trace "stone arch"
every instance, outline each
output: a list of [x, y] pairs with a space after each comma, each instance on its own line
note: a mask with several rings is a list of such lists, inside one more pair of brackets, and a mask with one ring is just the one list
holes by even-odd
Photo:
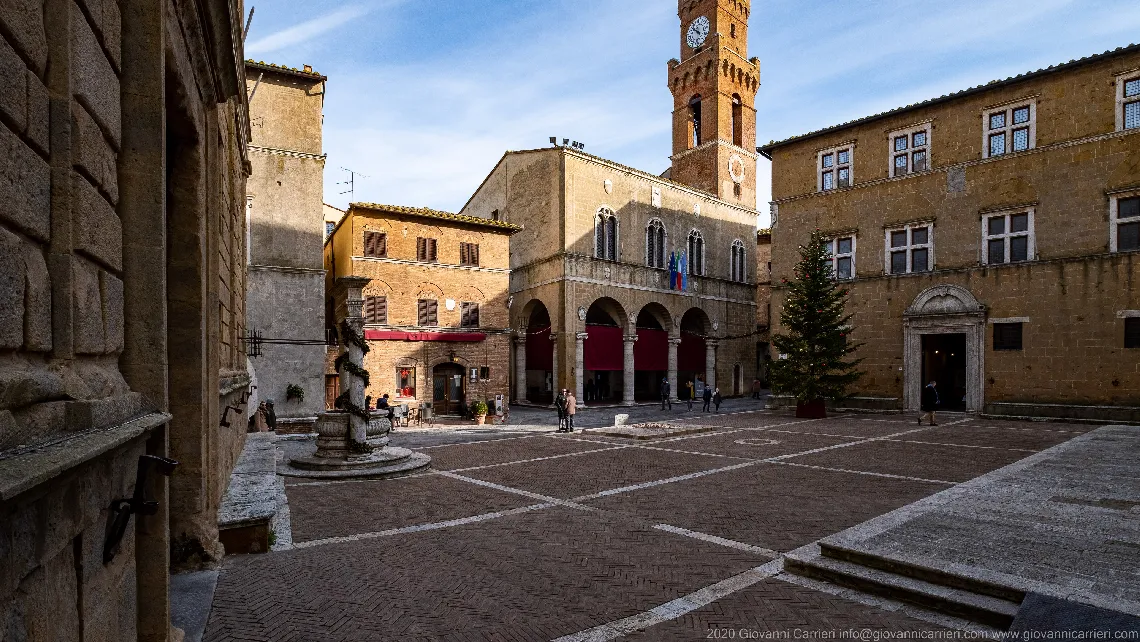
[[[587, 315], [585, 323], [590, 324], [592, 319], [598, 321], [602, 320], [601, 314], [608, 316], [618, 328], [626, 329], [630, 327], [630, 319], [623, 305], [616, 300], [610, 297], [600, 297], [592, 302], [587, 309]], [[603, 325], [603, 323], [597, 323], [597, 325]]]
[[634, 321], [636, 327], [643, 327], [641, 322], [643, 315], [650, 317], [660, 326], [660, 328], [673, 334], [674, 332], [674, 321], [673, 316], [665, 306], [656, 302], [651, 302], [644, 305], [639, 311], [637, 316]]
[[444, 298], [444, 294], [441, 288], [436, 284], [429, 282], [424, 282], [419, 285], [416, 290], [417, 294], [417, 298], [421, 299], [426, 298], [435, 298], [440, 299]]
[[557, 385], [557, 369], [555, 345], [552, 324], [553, 318], [546, 303], [538, 298], [533, 298], [521, 307], [516, 323], [519, 333], [515, 338], [514, 352], [513, 383], [515, 401], [528, 401], [532, 403], [549, 403], [553, 401], [553, 390]]
[[956, 285], [937, 285], [929, 288], [920, 293], [906, 310], [905, 314], [909, 316], [922, 315], [935, 315], [958, 314], [984, 312], [984, 308], [968, 290]]
[[487, 300], [486, 295], [477, 287], [467, 285], [459, 288], [454, 296], [455, 300], [460, 301], [476, 302], [481, 303]]
[[362, 294], [365, 296], [388, 296], [393, 292], [393, 288], [386, 282], [380, 279], [372, 279], [363, 289]]

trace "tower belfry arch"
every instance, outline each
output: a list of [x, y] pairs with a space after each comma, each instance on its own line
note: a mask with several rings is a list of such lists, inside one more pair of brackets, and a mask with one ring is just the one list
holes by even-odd
[[673, 131], [672, 179], [710, 193], [725, 201], [739, 203], [754, 209], [756, 202], [756, 120], [755, 99], [760, 80], [759, 59], [747, 57], [749, 3], [738, 0], [680, 0], [678, 8], [681, 31], [680, 58], [669, 61], [669, 86], [674, 98]]

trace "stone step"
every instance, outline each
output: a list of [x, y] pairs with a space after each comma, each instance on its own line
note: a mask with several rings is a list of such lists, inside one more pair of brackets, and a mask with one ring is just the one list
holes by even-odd
[[937, 612], [1004, 630], [1009, 628], [1019, 608], [1017, 603], [925, 581], [813, 553], [804, 554], [788, 553], [784, 555], [784, 568], [787, 572], [907, 603]]
[[981, 595], [989, 596], [1017, 604], [1021, 603], [1025, 597], [1025, 591], [1010, 587], [951, 573], [938, 569], [890, 558], [835, 541], [824, 540], [819, 543], [821, 554], [826, 557], [924, 581]]

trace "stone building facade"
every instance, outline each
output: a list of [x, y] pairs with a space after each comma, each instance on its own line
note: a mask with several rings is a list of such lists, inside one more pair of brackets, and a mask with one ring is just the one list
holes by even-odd
[[768, 365], [771, 359], [770, 340], [769, 332], [772, 324], [771, 293], [772, 251], [772, 235], [770, 229], [759, 229], [756, 234], [756, 282], [756, 322], [757, 326], [756, 349], [756, 376], [765, 388], [768, 387]]
[[[491, 407], [497, 395], [508, 395], [511, 337], [508, 308], [510, 237], [520, 229], [512, 224], [487, 218], [475, 218], [420, 208], [354, 203], [326, 241], [323, 257], [329, 293], [338, 278], [349, 276], [372, 279], [364, 289], [365, 338], [371, 350], [364, 358], [364, 366], [371, 376], [366, 393], [375, 400], [388, 393], [394, 403], [433, 404], [436, 415], [457, 415], [474, 400], [486, 400]], [[338, 393], [337, 378], [330, 359], [326, 374], [326, 402], [330, 405]], [[330, 327], [339, 322], [330, 296], [326, 303]]]
[[[850, 280], [853, 339], [865, 343], [858, 353], [867, 374], [857, 387], [858, 402], [878, 407], [917, 409], [923, 380], [938, 379], [944, 407], [996, 414], [1040, 415], [1140, 421], [1140, 253], [1140, 46], [1130, 46], [768, 145], [761, 150], [773, 159], [773, 281], [791, 277], [799, 246], [818, 227], [832, 240], [838, 277]], [[773, 292], [774, 317], [786, 293], [777, 284]]]
[[[245, 330], [245, 145], [249, 134], [241, 55], [242, 3], [210, 0], [187, 6], [149, 0], [18, 0], [0, 4], [0, 134], [5, 148], [0, 211], [0, 638], [16, 640], [167, 640], [171, 635], [168, 592], [170, 567], [218, 560], [217, 510], [244, 437], [249, 377], [241, 338]], [[107, 528], [122, 500], [136, 493], [156, 503], [156, 513], [131, 515], [117, 547]], [[179, 461], [169, 480], [155, 464], [137, 488], [135, 475], [145, 454]]]
[[[626, 404], [659, 399], [662, 382], [668, 379], [674, 399], [686, 384], [719, 386], [725, 396], [743, 394], [756, 374], [756, 275], [754, 259], [756, 154], [754, 98], [759, 84], [759, 62], [746, 56], [748, 5], [735, 0], [685, 0], [679, 3], [682, 60], [670, 60], [668, 82], [675, 99], [672, 167], [660, 177], [564, 146], [507, 153], [460, 212], [464, 215], [513, 222], [525, 228], [511, 242], [511, 325], [515, 330], [513, 399], [548, 404], [558, 389], [572, 388], [580, 402]], [[683, 283], [675, 283], [670, 260], [685, 256]]]
[[[246, 192], [250, 235], [249, 252], [248, 321], [251, 330], [259, 332], [266, 341], [261, 347], [261, 354], [249, 360], [257, 386], [257, 400], [273, 400], [280, 431], [307, 432], [323, 408], [325, 347], [319, 343], [324, 338], [324, 274], [321, 254], [324, 238], [323, 180], [325, 161], [322, 144], [323, 106], [327, 79], [307, 66], [297, 69], [247, 60], [246, 81], [252, 97], [250, 101], [251, 142], [249, 146], [252, 169]], [[303, 399], [291, 398], [286, 391], [292, 385], [303, 390]]]

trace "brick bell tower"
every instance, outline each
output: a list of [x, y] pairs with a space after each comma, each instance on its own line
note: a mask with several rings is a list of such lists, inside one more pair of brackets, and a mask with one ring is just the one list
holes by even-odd
[[679, 15], [681, 26], [681, 58], [669, 61], [669, 86], [674, 98], [673, 125], [673, 152], [670, 176], [673, 180], [713, 194], [725, 201], [739, 203], [750, 208], [756, 208], [756, 128], [755, 99], [760, 83], [760, 64], [758, 58], [747, 58], [747, 37], [750, 2], [746, 0], [679, 0]]

